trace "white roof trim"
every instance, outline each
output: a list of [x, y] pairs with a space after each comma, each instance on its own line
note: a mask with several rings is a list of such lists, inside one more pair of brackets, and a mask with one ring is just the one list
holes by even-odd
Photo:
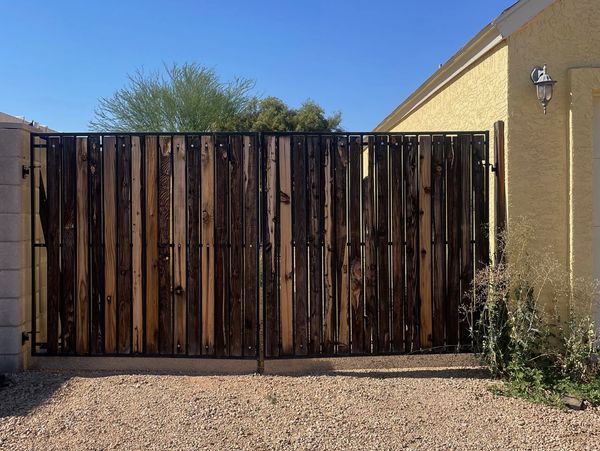
[[415, 91], [376, 127], [374, 131], [385, 131], [391, 129], [404, 119], [481, 58], [557, 0], [520, 0], [505, 11], [491, 23], [485, 27], [458, 52]]

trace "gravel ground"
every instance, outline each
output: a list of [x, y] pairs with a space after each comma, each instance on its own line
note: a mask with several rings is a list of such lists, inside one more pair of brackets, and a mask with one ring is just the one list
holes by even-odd
[[581, 412], [563, 411], [494, 395], [488, 390], [493, 383], [479, 369], [459, 368], [437, 368], [369, 371], [354, 370], [325, 375], [299, 376], [223, 376], [129, 375], [101, 373], [30, 372], [11, 376], [12, 385], [0, 389], [0, 449], [12, 450], [41, 449], [55, 450], [96, 449], [370, 449], [600, 449], [600, 410], [590, 409]]

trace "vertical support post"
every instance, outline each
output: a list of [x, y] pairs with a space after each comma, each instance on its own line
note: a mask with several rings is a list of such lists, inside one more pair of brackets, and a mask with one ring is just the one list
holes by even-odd
[[496, 165], [495, 170], [496, 179], [495, 202], [495, 262], [498, 263], [504, 259], [503, 253], [499, 250], [499, 242], [501, 234], [506, 230], [507, 222], [507, 210], [506, 183], [505, 160], [505, 134], [503, 121], [499, 121], [494, 124], [494, 141], [495, 161]]

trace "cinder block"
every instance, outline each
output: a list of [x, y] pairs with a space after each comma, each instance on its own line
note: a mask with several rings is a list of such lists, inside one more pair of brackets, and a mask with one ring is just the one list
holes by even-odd
[[20, 371], [22, 368], [22, 356], [19, 352], [19, 354], [12, 354], [4, 355], [0, 354], [0, 373], [14, 373]]
[[22, 316], [24, 309], [23, 303], [22, 299], [16, 298], [0, 298], [0, 327], [5, 326], [10, 326], [14, 327], [18, 326], [22, 326], [23, 321]]
[[22, 191], [21, 186], [17, 185], [0, 185], [0, 213], [22, 213], [24, 208], [21, 195]]
[[[21, 241], [22, 239], [21, 232], [22, 234], [23, 224], [22, 215], [15, 213], [0, 213], [0, 242], [12, 242]], [[1, 167], [0, 170], [1, 173]]]
[[[25, 262], [22, 255], [22, 251], [23, 247], [22, 243], [18, 241], [12, 242], [0, 242], [0, 270], [20, 269], [23, 268]], [[31, 262], [31, 259], [28, 260]]]
[[0, 129], [0, 157], [18, 157], [20, 158], [26, 154], [26, 149], [29, 144], [28, 132], [18, 129]]
[[0, 270], [0, 298], [21, 298], [21, 270]]
[[22, 177], [22, 167], [23, 163], [19, 158], [15, 157], [0, 157], [0, 185], [21, 185], [25, 181]]
[[22, 330], [21, 326], [9, 326], [1, 327], [0, 325], [0, 354], [13, 354], [20, 353], [22, 345]]

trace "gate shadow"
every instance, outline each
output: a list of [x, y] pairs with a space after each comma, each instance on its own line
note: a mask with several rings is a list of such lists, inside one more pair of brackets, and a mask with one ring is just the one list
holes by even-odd
[[11, 416], [25, 416], [36, 408], [46, 403], [73, 376], [73, 374], [63, 373], [52, 373], [24, 372], [6, 378], [5, 383], [0, 388], [0, 419]]

